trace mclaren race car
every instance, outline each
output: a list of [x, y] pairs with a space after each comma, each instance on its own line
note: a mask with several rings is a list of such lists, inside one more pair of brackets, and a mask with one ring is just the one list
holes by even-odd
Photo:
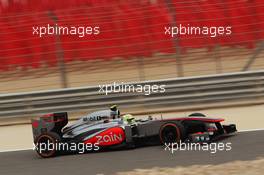
[[[88, 144], [88, 151], [97, 151], [105, 149], [129, 148], [133, 148], [146, 145], [152, 145], [181, 142], [211, 142], [220, 137], [236, 132], [236, 128], [235, 124], [225, 125], [220, 124], [225, 119], [217, 118], [209, 118], [199, 113], [195, 113], [188, 116], [180, 118], [158, 119], [154, 119], [150, 116], [145, 119], [141, 119], [137, 120], [130, 115], [125, 115], [121, 117], [115, 117], [111, 111], [106, 110], [104, 111], [97, 111], [81, 118], [73, 124], [66, 126], [68, 123], [68, 116], [66, 112], [49, 114], [40, 117], [40, 118], [32, 120], [33, 137], [34, 139], [35, 149], [40, 156], [46, 158], [55, 156], [63, 152], [71, 151], [79, 151], [73, 149], [79, 149], [81, 148], [75, 145], [81, 144], [87, 146]], [[55, 145], [59, 145], [64, 147], [64, 149], [59, 149]], [[70, 144], [70, 148], [66, 146]]]

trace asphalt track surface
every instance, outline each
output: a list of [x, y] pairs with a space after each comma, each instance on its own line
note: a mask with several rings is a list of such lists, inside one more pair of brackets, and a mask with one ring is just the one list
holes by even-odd
[[222, 142], [232, 142], [232, 151], [219, 151], [214, 154], [204, 151], [178, 151], [173, 154], [169, 151], [165, 151], [164, 147], [158, 146], [139, 148], [131, 150], [113, 151], [93, 153], [70, 155], [66, 155], [48, 159], [39, 158], [33, 150], [9, 152], [0, 153], [0, 175], [47, 175], [51, 174], [62, 175], [84, 175], [82, 174], [91, 175], [102, 174], [107, 175], [122, 171], [128, 171], [139, 168], [166, 167], [211, 164], [216, 164], [239, 160], [253, 160], [259, 157], [264, 157], [264, 131], [253, 131], [238, 133], [236, 135], [221, 141]]

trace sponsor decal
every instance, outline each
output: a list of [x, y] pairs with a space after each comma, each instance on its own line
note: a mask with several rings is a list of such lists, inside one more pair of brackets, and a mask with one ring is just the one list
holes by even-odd
[[123, 137], [122, 137], [121, 133], [117, 134], [112, 134], [114, 133], [110, 132], [109, 135], [103, 135], [105, 136], [100, 135], [96, 136], [97, 140], [97, 143], [100, 143], [98, 144], [102, 143], [117, 142], [121, 142], [123, 141]]
[[92, 144], [96, 143], [100, 146], [107, 146], [114, 145], [122, 143], [125, 139], [125, 134], [123, 129], [119, 127], [114, 127], [116, 128], [111, 128], [104, 131], [100, 133], [95, 136], [84, 141], [84, 143], [92, 143]]

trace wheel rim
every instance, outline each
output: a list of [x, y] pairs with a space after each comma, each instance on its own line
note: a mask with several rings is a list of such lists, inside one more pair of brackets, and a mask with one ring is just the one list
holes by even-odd
[[[40, 156], [45, 157], [49, 157], [53, 156], [56, 151], [55, 147], [56, 145], [55, 146], [56, 141], [51, 136], [47, 135], [44, 135], [40, 137], [37, 142], [37, 152]], [[43, 148], [45, 149], [42, 149]]]
[[164, 144], [166, 143], [166, 144], [178, 142], [179, 141], [179, 137], [178, 130], [176, 126], [171, 124], [172, 125], [168, 125], [164, 126], [161, 132], [161, 137], [163, 145]]

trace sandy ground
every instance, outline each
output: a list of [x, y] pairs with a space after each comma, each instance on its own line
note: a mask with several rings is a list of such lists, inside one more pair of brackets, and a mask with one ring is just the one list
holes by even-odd
[[[186, 116], [194, 112], [201, 112], [205, 114], [209, 117], [217, 117], [226, 119], [225, 123], [233, 123], [237, 124], [238, 130], [259, 129], [264, 127], [264, 105], [256, 105], [258, 106], [240, 107], [232, 108], [218, 109], [214, 109], [197, 111], [193, 111], [174, 113], [169, 113], [163, 114], [163, 117], [181, 117]], [[1, 138], [0, 147], [0, 151], [20, 149], [25, 149], [32, 148], [33, 146], [31, 125], [25, 125], [3, 126], [0, 127], [0, 140]], [[155, 118], [160, 118], [160, 114], [156, 114], [152, 116]], [[137, 116], [140, 117], [146, 117], [144, 116]]]
[[217, 175], [225, 174], [232, 175], [263, 175], [264, 169], [264, 160], [262, 157], [262, 159], [250, 161], [239, 161], [231, 162], [223, 164], [215, 165], [201, 165], [203, 166], [196, 165], [185, 167], [166, 168], [166, 167], [159, 168], [159, 167], [143, 170], [145, 169], [137, 169], [133, 171], [129, 172], [121, 172], [116, 174], [119, 175], [166, 175], [164, 174], [173, 175], [208, 175], [212, 174]]
[[[68, 85], [68, 87], [76, 87], [87, 86], [117, 82], [129, 82], [145, 80], [154, 80], [179, 77], [177, 65], [180, 64], [176, 61], [177, 55], [156, 55], [156, 56], [145, 58], [135, 58], [127, 59], [117, 58], [110, 60], [97, 60], [85, 62], [78, 62], [68, 63], [66, 66], [66, 74]], [[238, 72], [242, 70], [254, 53], [254, 49], [250, 50], [243, 48], [230, 48], [222, 47], [215, 51], [208, 52], [207, 49], [193, 49], [181, 55], [182, 62], [183, 76], [187, 77], [191, 76], [210, 75], [220, 73]], [[60, 73], [56, 67], [50, 68], [43, 67], [38, 69], [20, 70], [0, 73], [0, 94], [23, 92], [27, 92], [43, 90], [57, 89], [62, 87]], [[257, 57], [249, 69], [250, 70], [263, 70], [264, 66], [264, 52], [261, 52]]]

